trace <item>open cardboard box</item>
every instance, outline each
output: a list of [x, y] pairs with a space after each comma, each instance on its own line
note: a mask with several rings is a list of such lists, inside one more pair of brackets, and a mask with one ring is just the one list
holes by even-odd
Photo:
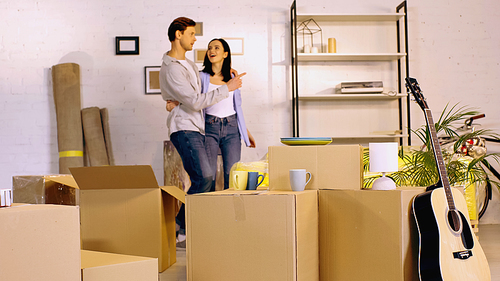
[[81, 271], [82, 281], [135, 281], [139, 280], [144, 281], [158, 281], [158, 264], [156, 258], [152, 258], [133, 256], [93, 251], [81, 250]]
[[[69, 168], [76, 183], [72, 183], [68, 177], [59, 178], [65, 184], [80, 188], [81, 236], [83, 249], [129, 255], [149, 257], [158, 259], [158, 270], [162, 272], [176, 262], [176, 237], [175, 220], [177, 200], [185, 202], [185, 193], [177, 187], [171, 186], [159, 186], [150, 165], [136, 165], [132, 166], [110, 166]], [[60, 180], [52, 176], [51, 180], [57, 181]]]

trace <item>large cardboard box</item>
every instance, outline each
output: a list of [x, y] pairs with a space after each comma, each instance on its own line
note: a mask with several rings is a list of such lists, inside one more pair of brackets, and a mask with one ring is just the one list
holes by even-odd
[[[74, 206], [79, 204], [79, 194], [78, 189], [74, 188], [74, 181], [72, 175], [29, 175], [25, 176], [12, 176], [13, 184], [13, 202], [18, 203], [43, 204], [49, 204], [70, 205]], [[65, 183], [69, 181], [70, 185]]]
[[418, 281], [418, 270], [417, 266], [418, 254], [418, 234], [410, 211], [412, 198], [424, 190], [421, 188], [405, 188], [394, 190], [381, 191], [367, 190], [319, 190], [320, 241], [320, 280], [325, 281], [349, 280], [392, 281]]
[[138, 165], [136, 166], [110, 166], [69, 168], [80, 190], [81, 224], [82, 249], [129, 255], [157, 258], [159, 272], [163, 271], [176, 262], [176, 239], [175, 220], [177, 199], [184, 202], [186, 193], [175, 186], [159, 186], [150, 165]]
[[74, 206], [46, 205], [29, 205], [15, 204], [11, 207], [0, 208], [0, 280], [16, 280], [59, 281], [80, 281], [80, 228], [78, 207]]
[[158, 281], [158, 263], [156, 258], [151, 258], [100, 252], [95, 251], [81, 250], [81, 271], [82, 281]]
[[187, 196], [186, 210], [187, 214], [187, 279], [209, 281], [237, 281], [274, 280], [313, 281], [319, 279], [318, 226], [318, 206], [317, 191], [288, 192], [248, 191], [234, 191], [228, 190]]
[[269, 146], [269, 186], [270, 190], [291, 190], [289, 179], [289, 169], [305, 169], [312, 174], [312, 180], [307, 184], [306, 189], [316, 190], [319, 189], [349, 189], [358, 190], [362, 188], [363, 176], [363, 148], [359, 145], [326, 145], [322, 146]]

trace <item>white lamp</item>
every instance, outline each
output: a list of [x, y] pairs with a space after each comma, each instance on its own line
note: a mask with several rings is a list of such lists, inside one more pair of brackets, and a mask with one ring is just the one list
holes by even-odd
[[390, 142], [388, 143], [369, 143], [370, 171], [373, 172], [381, 172], [382, 176], [374, 181], [372, 185], [372, 190], [389, 190], [396, 189], [396, 186], [393, 180], [384, 175], [388, 172], [393, 172], [398, 171], [398, 143], [394, 142]]

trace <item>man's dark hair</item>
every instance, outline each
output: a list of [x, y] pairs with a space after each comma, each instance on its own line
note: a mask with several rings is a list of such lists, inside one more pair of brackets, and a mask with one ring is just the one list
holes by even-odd
[[182, 33], [186, 30], [188, 26], [195, 26], [196, 22], [191, 19], [184, 17], [180, 17], [176, 19], [170, 24], [170, 25], [168, 29], [168, 36], [171, 43], [175, 40], [175, 34], [178, 29]]
[[[220, 38], [215, 38], [210, 41], [209, 44], [214, 41], [219, 41], [222, 45], [224, 50], [223, 51], [228, 53], [228, 56], [224, 59], [221, 71], [221, 73], [223, 76], [223, 82], [227, 82], [232, 79], [231, 74], [231, 53], [229, 45], [224, 39]], [[212, 68], [212, 64], [209, 59], [208, 56], [208, 50], [205, 56], [203, 64], [204, 68], [202, 71], [207, 73], [211, 76], [215, 75]]]

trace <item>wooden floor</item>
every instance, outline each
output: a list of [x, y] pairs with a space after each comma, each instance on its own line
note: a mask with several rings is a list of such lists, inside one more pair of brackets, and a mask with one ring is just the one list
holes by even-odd
[[163, 272], [159, 274], [159, 281], [185, 281], [187, 280], [186, 273], [186, 250], [184, 249], [177, 249], [177, 262], [169, 268]]
[[496, 224], [492, 225], [479, 225], [479, 241], [488, 260], [489, 265], [491, 273], [491, 281], [500, 281], [500, 224]]
[[[479, 240], [488, 260], [492, 277], [491, 281], [500, 281], [500, 224], [495, 224], [493, 225], [480, 225], [479, 230]], [[160, 274], [160, 281], [186, 281], [186, 250], [177, 249], [177, 262], [168, 269]]]

